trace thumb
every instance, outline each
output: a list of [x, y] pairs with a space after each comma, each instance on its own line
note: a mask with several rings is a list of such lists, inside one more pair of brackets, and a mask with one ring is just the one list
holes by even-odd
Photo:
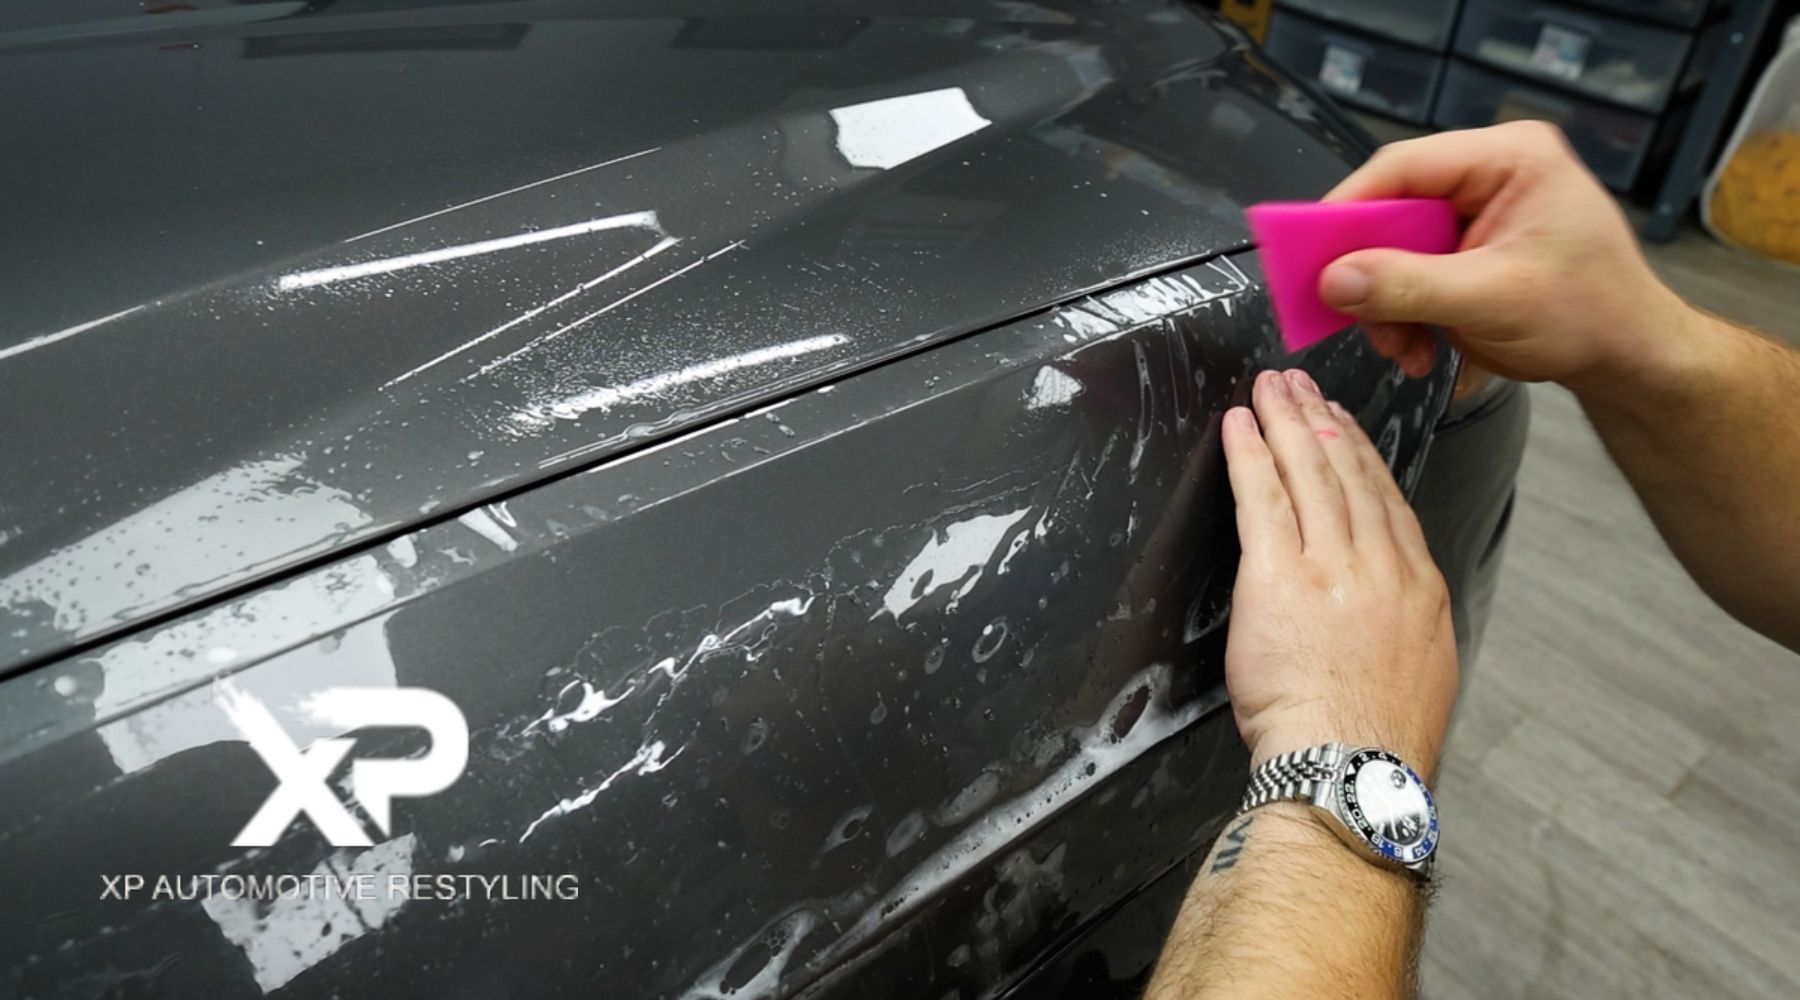
[[1493, 279], [1491, 262], [1480, 249], [1445, 255], [1423, 254], [1391, 249], [1372, 249], [1350, 253], [1329, 264], [1321, 274], [1318, 292], [1323, 303], [1360, 319], [1404, 323], [1421, 323], [1453, 328], [1473, 325], [1489, 312], [1490, 303], [1507, 291]]

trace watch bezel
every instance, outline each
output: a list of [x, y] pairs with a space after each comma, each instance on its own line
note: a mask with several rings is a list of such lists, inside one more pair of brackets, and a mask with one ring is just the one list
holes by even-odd
[[[1435, 801], [1428, 786], [1406, 762], [1393, 753], [1377, 748], [1359, 748], [1346, 755], [1337, 785], [1337, 805], [1342, 821], [1362, 838], [1370, 849], [1380, 856], [1401, 865], [1414, 866], [1421, 864], [1431, 857], [1437, 846], [1439, 825]], [[1423, 838], [1414, 845], [1401, 845], [1384, 836], [1367, 821], [1357, 803], [1355, 780], [1361, 768], [1376, 760], [1384, 761], [1404, 771], [1424, 796], [1429, 820], [1428, 828]]]

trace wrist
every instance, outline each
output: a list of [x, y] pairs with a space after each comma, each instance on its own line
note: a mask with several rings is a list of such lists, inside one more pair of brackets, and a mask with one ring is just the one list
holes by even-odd
[[1434, 879], [1392, 867], [1369, 863], [1346, 846], [1342, 839], [1314, 809], [1299, 802], [1278, 802], [1259, 807], [1245, 814], [1256, 816], [1258, 849], [1305, 871], [1316, 883], [1330, 887], [1334, 896], [1356, 895], [1366, 900], [1384, 899], [1395, 905], [1426, 907], [1434, 890]]
[[1563, 381], [1586, 407], [1629, 413], [1646, 408], [1659, 409], [1666, 407], [1674, 396], [1693, 390], [1693, 373], [1703, 369], [1704, 358], [1715, 353], [1722, 330], [1718, 322], [1661, 286], [1638, 320], [1611, 331], [1614, 346], [1589, 368]]
[[1365, 722], [1336, 721], [1322, 718], [1317, 720], [1284, 720], [1274, 725], [1254, 727], [1246, 741], [1250, 754], [1250, 767], [1254, 769], [1273, 757], [1334, 742], [1354, 747], [1373, 747], [1391, 752], [1410, 764], [1428, 784], [1434, 781], [1437, 760], [1443, 737], [1441, 730], [1435, 737], [1424, 731], [1430, 727], [1369, 724]]

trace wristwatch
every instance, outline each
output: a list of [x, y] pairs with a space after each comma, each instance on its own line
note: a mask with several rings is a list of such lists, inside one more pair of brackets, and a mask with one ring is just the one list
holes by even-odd
[[1440, 824], [1432, 795], [1419, 775], [1395, 754], [1375, 747], [1353, 747], [1340, 743], [1329, 743], [1271, 758], [1253, 771], [1240, 812], [1281, 801], [1306, 801], [1346, 843], [1373, 862], [1403, 869], [1428, 878], [1433, 871]]

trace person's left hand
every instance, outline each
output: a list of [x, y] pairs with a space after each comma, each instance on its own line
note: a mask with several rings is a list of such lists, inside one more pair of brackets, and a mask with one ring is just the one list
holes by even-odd
[[1458, 663], [1447, 590], [1417, 521], [1386, 465], [1349, 412], [1325, 400], [1310, 376], [1297, 371], [1260, 373], [1252, 393], [1255, 411], [1239, 406], [1225, 414], [1223, 433], [1243, 553], [1233, 597], [1226, 657], [1226, 680], [1241, 735], [1251, 751], [1253, 767], [1269, 757], [1333, 741], [1387, 748], [1427, 775], [1433, 773], [1458, 690]]

